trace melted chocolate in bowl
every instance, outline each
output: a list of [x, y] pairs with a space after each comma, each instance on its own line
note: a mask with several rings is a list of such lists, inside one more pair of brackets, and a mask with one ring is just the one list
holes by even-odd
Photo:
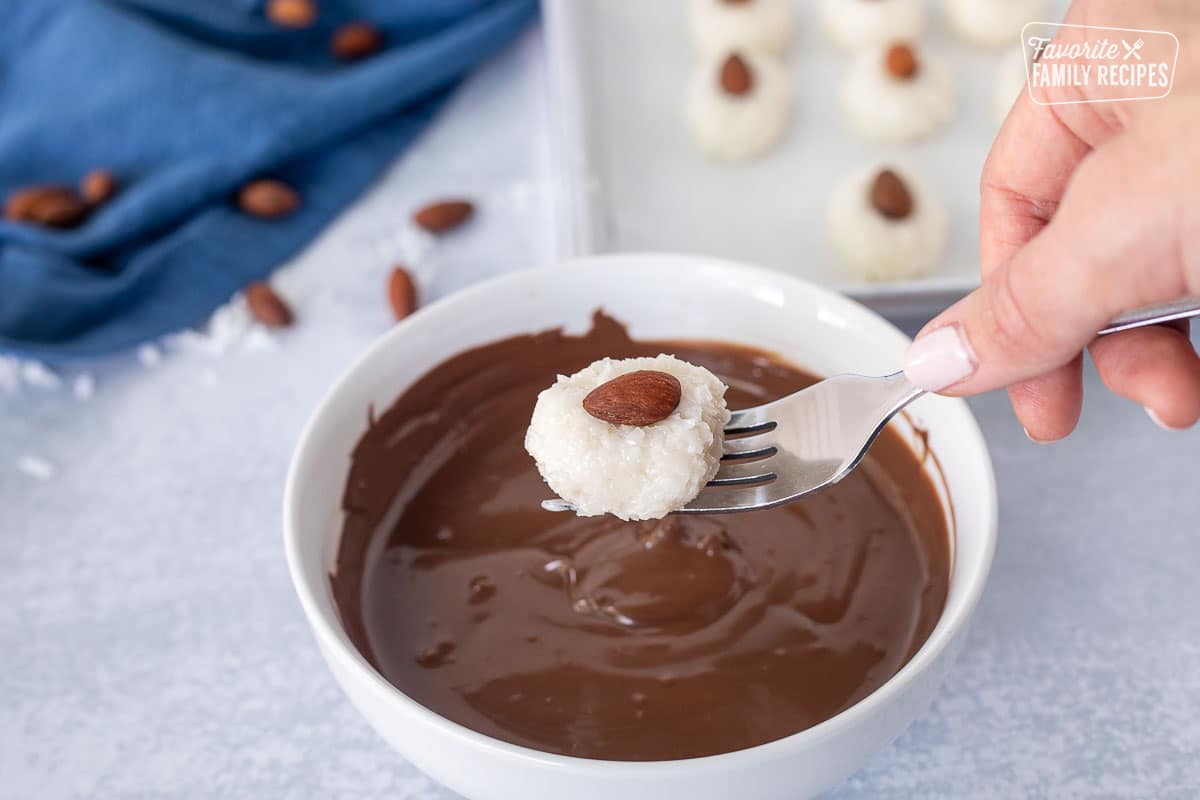
[[921, 462], [896, 431], [885, 429], [860, 469], [828, 491], [777, 509], [740, 515], [680, 516], [640, 524], [542, 511], [538, 503], [550, 494], [522, 444], [536, 395], [561, 373], [569, 374], [604, 356], [620, 358], [668, 353], [709, 368], [729, 385], [728, 404], [735, 409], [777, 398], [815, 380], [760, 351], [720, 343], [632, 341], [618, 323], [598, 313], [592, 331], [579, 337], [554, 331], [500, 341], [455, 356], [423, 376], [371, 425], [356, 447], [344, 497], [345, 521], [332, 587], [344, 625], [358, 648], [392, 684], [429, 709], [478, 732], [540, 750], [582, 757], [638, 761], [688, 758], [733, 751], [778, 739], [828, 719], [880, 687], [916, 652], [938, 621], [947, 593], [951, 557], [945, 512]]

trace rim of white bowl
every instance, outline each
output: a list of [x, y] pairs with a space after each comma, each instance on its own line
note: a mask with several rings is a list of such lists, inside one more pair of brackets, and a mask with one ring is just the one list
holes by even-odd
[[[283, 506], [285, 551], [292, 582], [309, 623], [326, 652], [355, 674], [378, 700], [474, 746], [517, 760], [580, 771], [635, 771], [645, 778], [683, 768], [690, 771], [726, 768], [731, 761], [768, 760], [790, 750], [831, 737], [907, 687], [946, 648], [971, 615], [985, 587], [994, 555], [998, 524], [998, 499], [992, 462], [984, 437], [964, 400], [955, 400], [969, 422], [969, 447], [981, 454], [986, 478], [981, 501], [986, 520], [977, 578], [967, 588], [961, 604], [948, 614], [945, 608], [926, 640], [901, 669], [863, 699], [818, 724], [776, 740], [735, 751], [685, 759], [649, 761], [618, 761], [556, 754], [516, 744], [484, 734], [444, 717], [413, 699], [384, 678], [351, 641], [342, 624], [322, 611], [312, 588], [304, 578], [299, 552], [296, 486], [311, 457], [311, 438], [345, 384], [409, 327], [412, 317], [402, 320], [372, 343], [335, 381], [309, 417], [294, 452], [287, 474]], [[799, 277], [731, 260], [706, 256], [638, 251], [571, 258], [551, 265], [505, 273], [443, 297], [420, 310], [423, 325], [442, 315], [453, 314], [456, 307], [493, 291], [495, 286], [511, 282], [558, 280], [580, 269], [612, 269], [615, 263], [655, 260], [674, 270], [707, 268], [743, 273], [746, 278], [776, 284], [799, 284], [832, 305], [856, 314], [866, 313], [899, 335], [905, 334], [880, 315], [856, 301]], [[951, 580], [959, 558], [955, 554]]]

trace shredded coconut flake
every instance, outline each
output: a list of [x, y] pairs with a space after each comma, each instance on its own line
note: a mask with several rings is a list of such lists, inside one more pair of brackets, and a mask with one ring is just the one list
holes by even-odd
[[21, 374], [25, 383], [39, 388], [50, 389], [58, 388], [62, 382], [61, 378], [52, 370], [40, 362], [34, 361], [27, 361], [22, 364]]
[[89, 373], [83, 373], [76, 377], [73, 384], [73, 394], [78, 400], [83, 401], [90, 399], [94, 395], [96, 382], [94, 377]]
[[138, 349], [137, 356], [140, 362], [146, 367], [153, 367], [158, 365], [162, 359], [162, 353], [158, 346], [151, 343], [141, 345]]
[[17, 467], [20, 471], [29, 476], [41, 480], [47, 480], [53, 477], [57, 471], [53, 463], [41, 457], [30, 455], [24, 455], [17, 460]]
[[5, 356], [0, 356], [0, 389], [8, 393], [13, 393], [17, 391], [20, 385], [20, 365], [16, 358]]
[[244, 350], [248, 352], [263, 351], [268, 351], [277, 349], [278, 343], [275, 337], [262, 326], [256, 325], [251, 328], [244, 339], [243, 346]]

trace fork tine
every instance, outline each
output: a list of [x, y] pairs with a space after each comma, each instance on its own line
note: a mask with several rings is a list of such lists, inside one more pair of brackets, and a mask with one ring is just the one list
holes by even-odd
[[764, 457], [774, 454], [776, 447], [776, 438], [768, 432], [757, 434], [736, 439], [726, 439], [723, 446], [723, 458], [730, 459]]
[[746, 511], [755, 509], [768, 502], [771, 496], [767, 491], [772, 484], [751, 486], [725, 485], [709, 486], [702, 490], [697, 497], [686, 506], [674, 513], [708, 513]]
[[764, 482], [776, 479], [776, 474], [772, 469], [773, 463], [770, 458], [751, 461], [723, 462], [714, 478], [709, 482], [709, 486], [733, 485], [749, 483]]
[[[771, 418], [768, 404], [731, 412], [730, 419], [725, 428], [725, 433], [757, 432], [759, 428], [769, 429], [774, 427], [775, 423]], [[769, 425], [771, 428], [763, 428]]]
[[543, 510], [554, 512], [572, 512], [576, 511], [575, 505], [558, 497], [542, 500], [540, 505]]

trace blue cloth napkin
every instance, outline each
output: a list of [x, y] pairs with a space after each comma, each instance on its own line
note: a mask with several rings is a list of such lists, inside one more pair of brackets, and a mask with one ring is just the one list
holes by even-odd
[[[460, 77], [511, 40], [537, 13], [536, 0], [316, 0], [320, 13], [316, 26], [298, 30], [278, 27], [264, 17], [264, 0], [21, 0], [5, 3], [0, 26], [0, 197], [26, 184], [76, 184], [87, 171], [101, 166], [115, 172], [122, 190], [77, 228], [68, 231], [0, 220], [0, 350], [55, 361], [109, 353], [196, 323], [248, 283], [265, 277], [311, 238], [413, 140]], [[263, 220], [241, 213], [230, 200], [243, 183], [261, 176], [276, 177], [296, 187], [304, 199], [299, 211], [284, 220]], [[387, 49], [361, 61], [340, 64], [330, 54], [328, 41], [339, 23], [366, 20], [384, 32]]]

